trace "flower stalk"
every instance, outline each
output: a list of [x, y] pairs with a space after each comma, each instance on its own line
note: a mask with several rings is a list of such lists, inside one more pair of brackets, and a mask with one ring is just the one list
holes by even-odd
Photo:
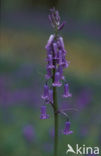
[[[54, 129], [55, 133], [54, 138], [54, 156], [58, 156], [58, 136], [59, 126], [58, 128], [59, 120], [59, 114], [61, 114], [65, 116], [66, 117], [65, 128], [63, 132], [64, 135], [67, 135], [72, 134], [72, 131], [70, 131], [70, 123], [68, 115], [64, 111], [59, 109], [58, 107], [57, 94], [57, 88], [62, 86], [62, 81], [64, 81], [64, 94], [61, 96], [64, 98], [68, 98], [72, 96], [72, 95], [69, 91], [69, 86], [65, 79], [64, 75], [63, 74], [63, 70], [69, 66], [69, 62], [66, 60], [66, 56], [67, 50], [66, 52], [63, 39], [60, 35], [59, 37], [59, 31], [62, 30], [66, 22], [64, 22], [60, 23], [60, 19], [59, 12], [53, 8], [54, 9], [50, 9], [50, 15], [48, 16], [50, 23], [53, 28], [55, 32], [55, 33], [50, 35], [49, 39], [45, 47], [46, 51], [47, 51], [47, 55], [46, 59], [47, 63], [46, 69], [47, 73], [45, 74], [45, 78], [46, 82], [44, 86], [44, 91], [42, 96], [41, 96], [44, 101], [44, 104], [41, 108], [41, 114], [40, 119], [48, 119], [49, 117], [49, 116], [46, 112], [46, 106], [45, 104], [51, 104], [54, 114]], [[52, 83], [47, 83], [50, 82]]]
[[[54, 141], [54, 156], [57, 156], [58, 154], [58, 112], [57, 114], [58, 109], [57, 96], [57, 92], [56, 87], [53, 87], [53, 99], [54, 103], [53, 101], [54, 108], [53, 106], [54, 112], [54, 128], [55, 132]], [[53, 69], [53, 78], [52, 79], [54, 84], [55, 78], [56, 69]], [[56, 65], [56, 64], [55, 60], [53, 64]]]

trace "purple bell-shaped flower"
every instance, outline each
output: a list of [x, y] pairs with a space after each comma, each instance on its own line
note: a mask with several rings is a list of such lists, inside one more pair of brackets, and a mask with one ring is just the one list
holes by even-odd
[[60, 47], [61, 45], [62, 50], [66, 49], [64, 47], [64, 42], [62, 37], [59, 37]]
[[41, 106], [41, 112], [40, 119], [48, 119], [49, 117], [50, 116], [46, 114], [46, 106]]
[[52, 104], [53, 102], [53, 90], [51, 88], [49, 91], [49, 100]]
[[59, 65], [58, 67], [58, 71], [60, 74], [60, 79], [64, 80], [63, 72], [63, 68], [62, 65]]
[[61, 63], [63, 66], [63, 68], [67, 68], [69, 66], [70, 62], [67, 62], [67, 61], [64, 55], [62, 57], [62, 63]]
[[50, 79], [52, 76], [52, 70], [51, 69], [47, 67], [47, 74], [45, 76], [46, 79]]
[[55, 43], [53, 43], [53, 58], [56, 59], [57, 59], [57, 44]]
[[49, 96], [49, 88], [47, 84], [45, 84], [44, 87], [44, 92], [42, 96], [41, 95], [42, 99], [47, 100]]
[[53, 35], [50, 35], [49, 39], [45, 47], [47, 51], [48, 48], [49, 50], [49, 48], [51, 45], [54, 39], [55, 35], [51, 34]]
[[59, 50], [57, 56], [57, 63], [60, 65], [62, 65], [62, 50]]
[[64, 92], [63, 97], [66, 98], [73, 96], [71, 95], [73, 94], [69, 93], [69, 86], [70, 85], [66, 84], [64, 86]]
[[57, 72], [55, 74], [55, 79], [52, 85], [55, 87], [57, 87], [55, 86], [59, 87], [63, 84], [60, 82], [60, 74], [61, 73]]
[[52, 55], [48, 55], [48, 68], [53, 69], [54, 68]]
[[68, 120], [65, 124], [65, 128], [63, 132], [64, 135], [68, 135], [73, 133], [74, 132], [70, 130], [70, 122]]

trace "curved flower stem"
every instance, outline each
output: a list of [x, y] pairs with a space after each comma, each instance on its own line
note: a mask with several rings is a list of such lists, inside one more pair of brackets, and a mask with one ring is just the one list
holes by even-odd
[[[53, 87], [53, 98], [54, 104], [53, 102], [54, 108], [54, 124], [55, 130], [54, 143], [54, 156], [58, 156], [58, 112], [57, 114], [58, 109], [57, 96], [57, 94], [56, 87]], [[53, 69], [53, 81], [54, 83], [55, 73], [55, 69]]]

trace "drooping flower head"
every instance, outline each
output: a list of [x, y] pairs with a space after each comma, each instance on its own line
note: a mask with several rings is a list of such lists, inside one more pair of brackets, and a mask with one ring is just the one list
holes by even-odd
[[[46, 67], [46, 71], [45, 78], [46, 82], [44, 86], [44, 88], [43, 95], [41, 96], [44, 101], [44, 104], [51, 104], [53, 108], [55, 113], [59, 112], [60, 111], [56, 110], [54, 96], [54, 89], [57, 87], [61, 87], [63, 83], [61, 82], [66, 81], [66, 79], [63, 73], [64, 73], [65, 68], [68, 68], [70, 62], [66, 60], [66, 54], [67, 52], [65, 48], [63, 37], [58, 34], [60, 30], [62, 30], [65, 24], [65, 22], [62, 22], [61, 24], [61, 18], [60, 20], [59, 12], [53, 8], [54, 9], [50, 9], [50, 13], [48, 17], [51, 25], [54, 29], [56, 31], [54, 31], [55, 33], [50, 35], [50, 36], [45, 47], [46, 51], [46, 60], [47, 64]], [[66, 98], [71, 97], [72, 95], [69, 91], [69, 85], [66, 83], [64, 83], [64, 92], [63, 97]], [[41, 107], [41, 114], [40, 119], [45, 119], [49, 118], [49, 115], [46, 114], [46, 107], [45, 105]], [[73, 133], [70, 130], [70, 122], [66, 122], [66, 126], [64, 130], [64, 133], [65, 135]], [[64, 112], [63, 114], [65, 114]]]
[[66, 84], [64, 86], [64, 93], [63, 97], [66, 98], [73, 96], [71, 95], [73, 94], [69, 93], [69, 86], [70, 85]]
[[48, 119], [49, 117], [49, 116], [46, 112], [46, 106], [41, 106], [41, 112], [40, 119]]
[[53, 61], [53, 57], [52, 59], [53, 56], [49, 54], [48, 57], [48, 68], [53, 69], [54, 68]]
[[47, 74], [46, 72], [45, 79], [47, 80], [51, 78], [52, 76], [52, 71], [49, 67], [48, 69], [48, 65], [46, 68]]
[[44, 87], [44, 92], [42, 96], [41, 95], [42, 99], [46, 100], [47, 98], [48, 100], [49, 92], [49, 88], [47, 84], [45, 84]]
[[70, 122], [68, 120], [65, 124], [65, 128], [63, 133], [65, 134], [63, 135], [68, 135], [73, 133], [74, 132], [70, 130]]
[[53, 103], [53, 90], [51, 88], [49, 91], [49, 102]]
[[55, 75], [55, 79], [53, 85], [52, 83], [53, 87], [61, 87], [62, 83], [60, 81], [60, 72], [56, 72]]

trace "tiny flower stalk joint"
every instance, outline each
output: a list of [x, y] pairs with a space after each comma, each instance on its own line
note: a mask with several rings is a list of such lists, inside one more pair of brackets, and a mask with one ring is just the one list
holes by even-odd
[[[58, 117], [59, 113], [61, 113], [58, 108], [57, 97], [57, 88], [62, 86], [62, 84], [64, 84], [64, 92], [62, 96], [62, 98], [68, 98], [72, 96], [72, 95], [69, 91], [69, 86], [67, 82], [66, 84], [66, 80], [63, 74], [64, 69], [67, 68], [68, 68], [70, 62], [66, 60], [66, 55], [67, 51], [65, 49], [63, 38], [58, 34], [60, 30], [62, 30], [66, 22], [62, 22], [61, 24], [60, 19], [59, 12], [53, 8], [54, 9], [50, 9], [50, 13], [48, 17], [51, 25], [53, 28], [55, 32], [54, 34], [51, 34], [45, 47], [47, 54], [46, 59], [47, 63], [46, 68], [45, 80], [46, 82], [44, 86], [44, 90], [42, 96], [41, 96], [44, 101], [44, 105], [42, 106], [41, 107], [41, 114], [40, 119], [48, 119], [49, 117], [49, 116], [46, 112], [46, 104], [48, 104], [52, 105], [54, 114], [54, 125], [55, 129], [54, 142], [54, 156], [56, 156], [58, 155], [57, 150], [58, 152], [57, 146], [58, 148]], [[63, 134], [66, 135], [72, 134], [72, 131], [70, 131], [70, 121], [67, 121], [66, 124]], [[67, 113], [65, 113], [62, 112], [63, 115]], [[66, 116], [67, 119], [67, 114]], [[64, 83], [62, 83], [63, 81]]]

